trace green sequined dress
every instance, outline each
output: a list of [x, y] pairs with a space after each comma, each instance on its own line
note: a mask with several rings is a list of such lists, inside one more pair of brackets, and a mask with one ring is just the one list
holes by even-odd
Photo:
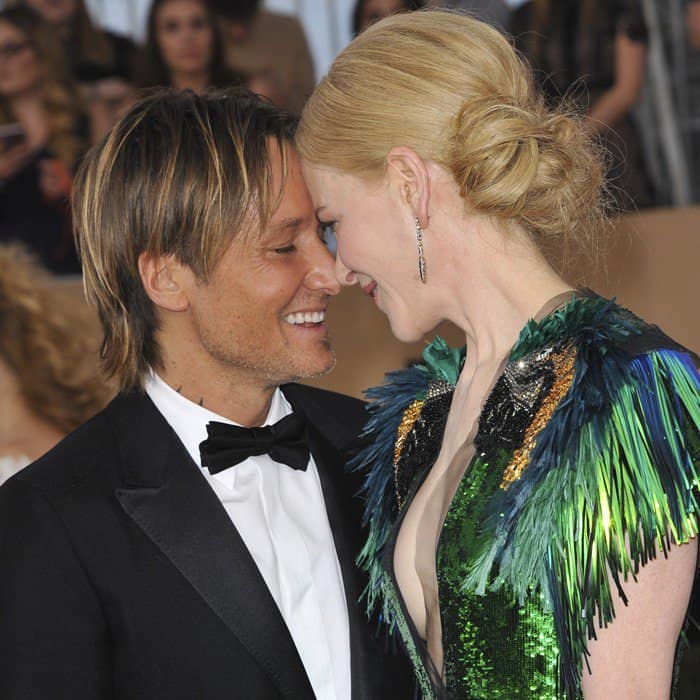
[[524, 328], [483, 407], [469, 465], [448, 510], [438, 541], [436, 563], [444, 660], [443, 673], [436, 672], [402, 600], [393, 571], [394, 550], [402, 519], [439, 453], [446, 420], [465, 352], [449, 348], [439, 339], [425, 350], [423, 363], [387, 376], [387, 384], [369, 391], [371, 418], [366, 431], [373, 441], [356, 459], [355, 467], [366, 470], [367, 518], [371, 533], [358, 562], [369, 571], [368, 609], [379, 608], [390, 632], [397, 634], [412, 660], [423, 698], [475, 699], [526, 698], [533, 700], [579, 698], [587, 642], [599, 622], [611, 623], [629, 574], [672, 544], [686, 542], [698, 534], [698, 468], [700, 464], [700, 380], [697, 357], [625, 309], [588, 292]]

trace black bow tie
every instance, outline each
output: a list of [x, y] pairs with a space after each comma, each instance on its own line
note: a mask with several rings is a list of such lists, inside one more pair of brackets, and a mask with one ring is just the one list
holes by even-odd
[[215, 474], [239, 463], [251, 456], [267, 454], [275, 461], [287, 465], [296, 470], [306, 471], [309, 459], [309, 452], [305, 419], [298, 414], [292, 413], [271, 426], [248, 428], [217, 422], [208, 422], [207, 427], [208, 439], [199, 444], [202, 466], [206, 466], [211, 474]]

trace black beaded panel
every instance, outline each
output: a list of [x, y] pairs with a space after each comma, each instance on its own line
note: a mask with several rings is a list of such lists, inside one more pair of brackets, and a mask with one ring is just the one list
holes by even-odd
[[517, 361], [509, 362], [487, 399], [479, 419], [479, 425], [475, 443], [477, 451], [485, 455], [495, 455], [499, 449], [515, 450], [522, 445], [525, 432], [539, 408], [551, 389], [555, 379], [554, 366], [551, 358], [556, 348], [550, 347], [530, 354]]
[[396, 465], [396, 491], [400, 506], [404, 504], [417, 475], [430, 468], [438, 456], [453, 395], [453, 387], [446, 382], [434, 382], [429, 388], [420, 415], [406, 436], [403, 449]]

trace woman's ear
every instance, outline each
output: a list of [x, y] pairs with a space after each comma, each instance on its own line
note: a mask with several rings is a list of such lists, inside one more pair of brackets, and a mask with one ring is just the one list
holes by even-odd
[[422, 157], [409, 147], [399, 146], [391, 149], [387, 156], [387, 174], [389, 181], [389, 185], [411, 209], [414, 218], [418, 218], [421, 228], [427, 229], [429, 221], [430, 178], [427, 166]]
[[161, 309], [175, 312], [188, 310], [189, 300], [187, 294], [187, 285], [193, 281], [194, 276], [191, 270], [176, 259], [173, 255], [155, 256], [148, 253], [143, 253], [139, 256], [138, 264], [141, 281], [150, 300]]

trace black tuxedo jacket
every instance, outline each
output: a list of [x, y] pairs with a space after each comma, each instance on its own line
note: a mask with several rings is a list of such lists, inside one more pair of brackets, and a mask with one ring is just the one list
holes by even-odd
[[[0, 697], [4, 700], [58, 700], [105, 699], [154, 700], [311, 698], [315, 697], [292, 638], [252, 558], [226, 512], [178, 438], [146, 395], [134, 393], [116, 398], [106, 409], [0, 488]], [[282, 389], [295, 410], [308, 416], [311, 450], [320, 474], [328, 515], [343, 576], [349, 611], [353, 699], [411, 696], [405, 663], [387, 654], [358, 602], [364, 583], [353, 562], [364, 538], [360, 526], [362, 504], [354, 495], [360, 485], [345, 471], [342, 451], [361, 428], [365, 414], [359, 401], [309, 387], [289, 384]]]

